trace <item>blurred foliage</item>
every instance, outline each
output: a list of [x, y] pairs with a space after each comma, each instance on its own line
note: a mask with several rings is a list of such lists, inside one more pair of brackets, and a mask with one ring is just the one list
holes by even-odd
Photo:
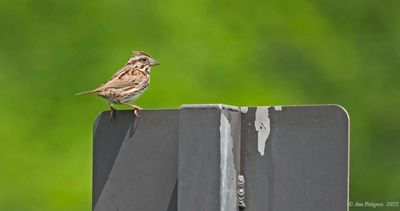
[[219, 1], [206, 0], [136, 1], [119, 0], [105, 1], [0, 0], [0, 82], [2, 102], [0, 108], [0, 210], [14, 211], [73, 210], [91, 210], [91, 184], [92, 122], [100, 112], [108, 108], [102, 99], [89, 96], [74, 96], [74, 93], [93, 88], [106, 80], [125, 63], [133, 50], [144, 50], [162, 63], [152, 71], [152, 83], [147, 91], [136, 103], [145, 108], [178, 107], [182, 104], [195, 103], [219, 103], [242, 105], [342, 104], [351, 115], [351, 170], [350, 201], [400, 201], [400, 161], [399, 157], [400, 105], [399, 86], [400, 66], [400, 1], [389, 0], [384, 2], [371, 0], [331, 1], [304, 0], [300, 1], [277, 0]]

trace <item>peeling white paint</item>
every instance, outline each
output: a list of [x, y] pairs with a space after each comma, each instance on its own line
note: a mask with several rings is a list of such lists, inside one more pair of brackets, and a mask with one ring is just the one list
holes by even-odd
[[[257, 144], [260, 155], [263, 156], [265, 152], [265, 145], [268, 138], [271, 130], [270, 125], [269, 110], [270, 106], [266, 106], [262, 107], [257, 107], [255, 114], [255, 120], [254, 124], [255, 128], [258, 133], [258, 142]], [[274, 106], [275, 111], [282, 111], [282, 106]]]
[[236, 194], [236, 171], [234, 167], [233, 148], [233, 140], [231, 134], [231, 125], [229, 121], [223, 113], [221, 113], [220, 128], [220, 189], [220, 196], [221, 200], [220, 207], [220, 211], [229, 211], [236, 210], [237, 201]]
[[248, 111], [248, 107], [240, 107], [241, 112], [243, 113], [247, 113]]
[[282, 106], [274, 106], [274, 109], [277, 111], [282, 111]]
[[254, 124], [255, 128], [258, 133], [258, 150], [262, 157], [263, 156], [265, 151], [265, 144], [268, 137], [270, 133], [270, 127], [269, 110], [268, 112], [269, 106], [265, 106], [263, 107], [257, 107], [255, 114], [255, 122]]

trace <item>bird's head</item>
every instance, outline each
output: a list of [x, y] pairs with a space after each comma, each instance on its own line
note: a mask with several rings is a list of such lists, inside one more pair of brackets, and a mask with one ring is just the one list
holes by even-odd
[[150, 72], [151, 67], [154, 66], [159, 65], [159, 62], [152, 58], [146, 53], [141, 51], [134, 51], [132, 57], [129, 59], [127, 64], [134, 65], [135, 68], [143, 70], [147, 72]]

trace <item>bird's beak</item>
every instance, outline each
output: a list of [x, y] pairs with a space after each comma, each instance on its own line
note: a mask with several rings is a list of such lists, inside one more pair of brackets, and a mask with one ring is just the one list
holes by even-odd
[[159, 65], [159, 62], [153, 59], [150, 59], [150, 66], [154, 66]]

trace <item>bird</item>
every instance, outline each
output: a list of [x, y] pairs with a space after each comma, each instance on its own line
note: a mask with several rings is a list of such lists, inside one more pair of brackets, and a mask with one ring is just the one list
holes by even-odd
[[108, 81], [102, 84], [97, 88], [93, 90], [86, 91], [78, 93], [75, 95], [90, 94], [94, 94], [101, 97], [105, 99], [109, 105], [110, 109], [110, 113], [109, 118], [112, 119], [114, 114], [116, 110], [113, 105], [126, 105], [132, 108], [133, 112], [136, 117], [140, 117], [138, 111], [142, 109], [138, 106], [129, 103], [142, 95], [146, 90], [150, 82], [150, 73], [153, 66], [159, 65], [159, 62], [154, 59], [148, 54], [142, 51], [133, 51], [133, 55], [129, 58], [127, 63], [120, 69], [115, 73], [114, 73]]

